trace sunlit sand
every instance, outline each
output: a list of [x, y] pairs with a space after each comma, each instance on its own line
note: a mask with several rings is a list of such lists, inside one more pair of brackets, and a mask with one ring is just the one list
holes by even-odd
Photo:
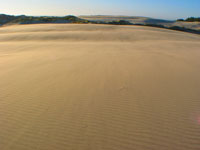
[[0, 150], [135, 150], [200, 150], [200, 36], [193, 34], [163, 29], [137, 26], [86, 25], [63, 25], [51, 24], [47, 25], [19, 25], [0, 28]]

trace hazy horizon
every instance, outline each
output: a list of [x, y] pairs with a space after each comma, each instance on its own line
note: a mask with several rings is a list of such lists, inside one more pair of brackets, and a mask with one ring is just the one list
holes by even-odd
[[78, 16], [87, 15], [113, 15], [118, 16], [116, 15], [129, 16], [141, 16], [155, 18], [174, 20], [174, 19], [192, 17], [190, 16], [199, 17], [200, 11], [198, 6], [200, 6], [200, 0], [175, 0], [177, 1], [171, 0], [166, 1], [162, 0], [122, 0], [111, 0], [108, 2], [104, 0], [93, 0], [92, 2], [88, 0], [79, 0], [75, 1], [67, 0], [59, 0], [55, 1], [51, 0], [8, 0], [1, 2], [0, 8], [0, 14], [20, 15], [43, 16], [57, 16], [74, 15]]

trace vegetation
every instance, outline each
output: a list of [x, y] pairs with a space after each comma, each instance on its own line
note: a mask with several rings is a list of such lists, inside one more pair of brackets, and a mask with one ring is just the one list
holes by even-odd
[[157, 24], [144, 24], [144, 26], [147, 26], [160, 28], [167, 28], [163, 25]]
[[14, 16], [6, 15], [2, 14], [1, 16], [0, 14], [0, 25], [9, 24], [25, 24], [42, 23], [89, 23], [89, 21], [87, 20], [81, 19], [77, 17], [73, 16], [56, 17], [47, 17], [45, 16], [41, 17], [27, 16], [21, 15], [23, 16]]
[[176, 21], [180, 21], [191, 22], [200, 22], [200, 17], [194, 18], [196, 17], [190, 17], [188, 18], [184, 20], [185, 19], [179, 19]]
[[0, 25], [5, 24], [15, 19], [15, 16], [6, 15], [2, 14], [0, 14]]
[[128, 21], [124, 20], [118, 20], [120, 21], [116, 21], [108, 22], [108, 24], [119, 25], [134, 25]]
[[181, 31], [186, 32], [198, 34], [200, 34], [200, 30], [189, 29], [184, 27], [176, 26], [171, 26], [173, 27], [169, 27], [168, 29]]

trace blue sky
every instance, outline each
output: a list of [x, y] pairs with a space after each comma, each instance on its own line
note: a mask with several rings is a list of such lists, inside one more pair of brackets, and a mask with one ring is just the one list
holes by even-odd
[[55, 16], [74, 15], [119, 15], [140, 16], [144, 16], [156, 18], [171, 19], [184, 18], [192, 16], [196, 17], [200, 17], [200, 0], [0, 0], [0, 13], [9, 14], [19, 15], [23, 14], [28, 15], [51, 15]]

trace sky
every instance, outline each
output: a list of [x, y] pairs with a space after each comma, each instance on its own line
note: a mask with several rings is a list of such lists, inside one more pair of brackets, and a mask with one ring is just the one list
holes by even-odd
[[169, 19], [171, 20], [181, 18], [185, 18], [193, 16], [196, 17], [200, 17], [200, 0], [0, 0], [0, 14], [22, 15], [22, 14], [26, 15], [41, 16], [54, 16], [77, 15], [75, 16], [84, 15], [119, 15], [138, 16], [142, 16], [156, 18]]

